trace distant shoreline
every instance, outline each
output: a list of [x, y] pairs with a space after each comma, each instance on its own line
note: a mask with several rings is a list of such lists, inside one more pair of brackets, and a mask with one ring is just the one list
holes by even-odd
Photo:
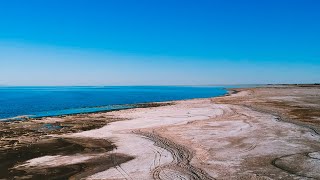
[[119, 108], [102, 110], [96, 110], [88, 112], [80, 112], [70, 113], [55, 115], [46, 115], [42, 116], [30, 115], [22, 115], [14, 117], [0, 119], [0, 122], [11, 122], [16, 121], [35, 120], [39, 120], [43, 118], [50, 117], [63, 117], [75, 115], [82, 115], [100, 113], [115, 111], [117, 111], [129, 109], [141, 108], [156, 107], [173, 103], [173, 102], [189, 100], [200, 99], [205, 99], [210, 98], [221, 97], [229, 95], [232, 90], [227, 88], [223, 88], [227, 91], [225, 94], [211, 97], [197, 98], [192, 98], [177, 100], [163, 101], [149, 102], [145, 103], [127, 104], [121, 104], [102, 106], [90, 107], [86, 107], [71, 109], [63, 109], [65, 110], [86, 109], [91, 109], [108, 107], [121, 106], [123, 106]]
[[[176, 101], [180, 101], [196, 99], [205, 99], [203, 98], [189, 98], [187, 99], [178, 100], [162, 101], [148, 102], [144, 103], [126, 104], [120, 104], [101, 106], [88, 107], [74, 108], [60, 110], [58, 111], [72, 110], [76, 110], [85, 109], [90, 110], [87, 112], [79, 112], [69, 113], [54, 115], [45, 115], [41, 116], [33, 115], [21, 115], [14, 117], [4, 118], [0, 119], [0, 122], [4, 122], [21, 121], [31, 119], [39, 119], [47, 117], [63, 117], [72, 115], [85, 114], [99, 113], [129, 109], [139, 108], [146, 107], [156, 107], [154, 106], [155, 104], [170, 103]], [[228, 96], [240, 92], [240, 91], [236, 89], [250, 88], [277, 87], [289, 86], [287, 87], [315, 87], [320, 86], [320, 83], [308, 84], [258, 84], [257, 85], [251, 84], [247, 84], [254, 87], [247, 87], [246, 85], [242, 85], [245, 87], [230, 87], [222, 88], [227, 91], [224, 95], [220, 95], [211, 97], [207, 97], [205, 98], [210, 98]], [[117, 86], [57, 86], [60, 87], [119, 87]], [[90, 109], [101, 108], [105, 108], [112, 107], [115, 106], [124, 106], [117, 108], [111, 109], [93, 110], [91, 112]], [[57, 87], [55, 86], [22, 86], [25, 87]], [[18, 86], [10, 86], [13, 87], [20, 87]], [[205, 86], [211, 86], [209, 85], [202, 85]], [[130, 87], [134, 87], [132, 86], [127, 86]]]

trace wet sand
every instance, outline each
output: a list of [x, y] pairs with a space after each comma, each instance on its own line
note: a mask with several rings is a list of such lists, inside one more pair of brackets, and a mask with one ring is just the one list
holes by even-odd
[[152, 107], [145, 106], [140, 108], [117, 111], [50, 118], [12, 123], [1, 123], [0, 178], [13, 179], [32, 179], [36, 178], [53, 179], [179, 179], [320, 179], [320, 138], [319, 134], [320, 126], [320, 86], [278, 86], [230, 90], [232, 94], [224, 97], [178, 101]]

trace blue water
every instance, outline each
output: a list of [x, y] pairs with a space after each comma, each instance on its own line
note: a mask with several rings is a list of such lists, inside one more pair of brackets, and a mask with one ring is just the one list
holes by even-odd
[[50, 116], [64, 115], [80, 113], [85, 113], [109, 110], [113, 110], [131, 108], [138, 103], [156, 102], [197, 98], [215, 97], [223, 95], [227, 92], [224, 88], [220, 87], [171, 86], [112, 86], [108, 87], [0, 87], [0, 120], [21, 116], [37, 117]]

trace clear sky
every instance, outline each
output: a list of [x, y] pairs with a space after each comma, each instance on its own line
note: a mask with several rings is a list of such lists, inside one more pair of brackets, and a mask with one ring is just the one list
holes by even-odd
[[0, 2], [0, 85], [152, 85], [217, 84], [288, 83], [311, 83], [320, 82], [320, 0], [314, 0], [206, 0], [84, 0], [9, 0]]

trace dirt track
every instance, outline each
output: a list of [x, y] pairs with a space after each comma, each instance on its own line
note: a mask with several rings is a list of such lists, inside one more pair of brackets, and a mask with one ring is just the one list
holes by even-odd
[[[156, 146], [163, 148], [170, 152], [173, 158], [172, 162], [167, 164], [158, 166], [154, 169], [152, 173], [155, 180], [168, 180], [178, 178], [183, 179], [206, 180], [212, 180], [213, 178], [204, 171], [191, 165], [190, 162], [193, 157], [193, 153], [188, 150], [189, 149], [172, 141], [166, 138], [162, 137], [157, 134], [153, 132], [148, 132], [136, 131], [133, 133], [146, 137], [150, 140], [154, 142]], [[158, 151], [159, 155], [161, 159], [161, 152]]]

